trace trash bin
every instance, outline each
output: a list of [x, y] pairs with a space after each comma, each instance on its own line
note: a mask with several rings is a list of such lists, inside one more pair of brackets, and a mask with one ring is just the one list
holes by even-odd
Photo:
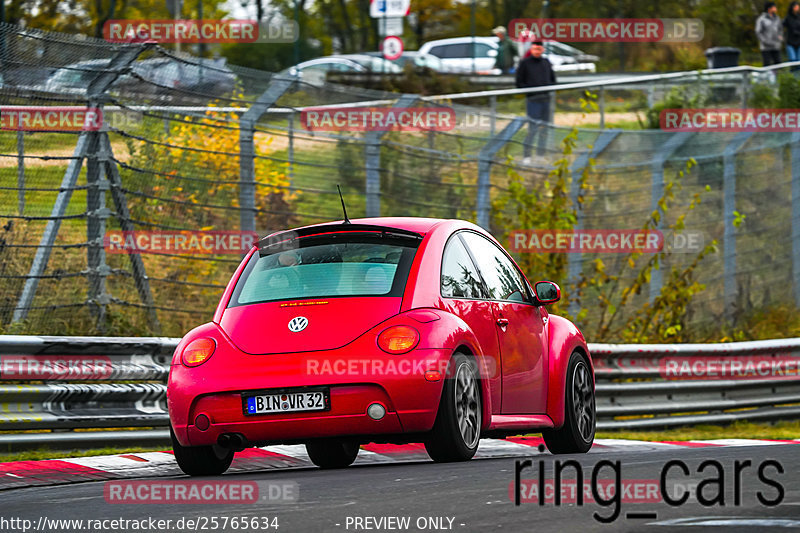
[[714, 47], [706, 50], [705, 53], [707, 60], [709, 69], [732, 67], [737, 67], [740, 53], [740, 49], [732, 47]]

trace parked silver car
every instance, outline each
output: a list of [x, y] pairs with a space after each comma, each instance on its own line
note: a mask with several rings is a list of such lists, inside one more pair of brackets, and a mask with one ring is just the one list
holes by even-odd
[[[430, 41], [423, 44], [419, 52], [433, 55], [440, 58], [444, 67], [451, 71], [467, 73], [488, 74], [500, 74], [500, 70], [494, 68], [499, 46], [497, 37], [458, 37], [453, 38]], [[597, 61], [596, 56], [589, 56], [570, 46], [555, 42], [546, 42], [545, 55], [551, 63], [555, 71], [583, 71], [594, 72], [596, 68], [592, 60]], [[524, 46], [520, 46], [521, 53]]]

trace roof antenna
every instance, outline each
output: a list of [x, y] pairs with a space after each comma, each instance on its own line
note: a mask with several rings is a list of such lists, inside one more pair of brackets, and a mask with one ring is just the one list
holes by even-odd
[[337, 183], [337, 189], [339, 193], [340, 198], [343, 210], [344, 218], [343, 224], [351, 224], [351, 223], [347, 215], [346, 209], [342, 194], [339, 186]]

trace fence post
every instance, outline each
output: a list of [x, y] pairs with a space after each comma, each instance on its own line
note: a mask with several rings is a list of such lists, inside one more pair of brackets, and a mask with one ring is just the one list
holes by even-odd
[[495, 155], [529, 120], [525, 117], [516, 117], [496, 136], [491, 138], [484, 146], [481, 150], [478, 156], [478, 178], [476, 204], [477, 224], [485, 229], [489, 230], [490, 200], [490, 175], [492, 162]]
[[497, 103], [497, 98], [495, 94], [490, 97], [490, 136], [494, 137], [496, 130], [496, 125]]
[[598, 100], [599, 100], [598, 105], [600, 116], [600, 122], [599, 126], [601, 130], [605, 128], [605, 86], [601, 86], [600, 88]]
[[[663, 195], [665, 183], [664, 176], [664, 167], [668, 159], [682, 146], [689, 140], [693, 134], [692, 132], [679, 132], [674, 134], [662, 145], [662, 149], [656, 155], [651, 163], [652, 184], [651, 187], [651, 212], [660, 212], [661, 216], [655, 229], [663, 229], [663, 218], [664, 214], [661, 210], [659, 203]], [[652, 270], [651, 275], [649, 291], [649, 302], [652, 303], [660, 292], [663, 284], [662, 263], [658, 267]]]
[[255, 125], [264, 113], [296, 82], [296, 78], [279, 78], [275, 76], [265, 91], [240, 118], [239, 124], [240, 174], [239, 196], [240, 212], [240, 231], [256, 232], [256, 207], [255, 198], [256, 194], [254, 133]]
[[[135, 228], [127, 205], [127, 201], [118, 168], [112, 158], [113, 151], [107, 133], [102, 133], [100, 140], [100, 155], [99, 159], [104, 166], [105, 175], [108, 182], [120, 227], [123, 232], [133, 232]], [[133, 278], [140, 300], [147, 310], [151, 330], [156, 334], [161, 334], [161, 328], [145, 269], [141, 256], [136, 250], [127, 249], [127, 253], [131, 261]]]
[[105, 194], [110, 188], [105, 174], [105, 170], [98, 160], [109, 158], [105, 146], [100, 146], [100, 139], [101, 133], [91, 131], [86, 159], [87, 163], [86, 179], [87, 183], [86, 201], [87, 205], [87, 260], [88, 302], [92, 308], [92, 313], [96, 320], [97, 328], [100, 333], [105, 332], [106, 307], [110, 302], [109, 296], [106, 292], [106, 278], [110, 272], [106, 259], [103, 243], [106, 227], [106, 221], [110, 213], [107, 207]]
[[[589, 164], [589, 160], [598, 157], [620, 134], [622, 130], [606, 130], [601, 133], [589, 150], [580, 155], [570, 168], [571, 182], [571, 198], [576, 214], [575, 229], [582, 229], [584, 213], [582, 205], [578, 201], [581, 191], [581, 181], [580, 176]], [[581, 274], [583, 261], [582, 254], [572, 253], [568, 255], [568, 287], [576, 287]], [[569, 307], [569, 313], [574, 318], [579, 312], [576, 300], [570, 294]]]
[[293, 184], [294, 170], [294, 110], [291, 110], [289, 114], [288, 123], [288, 173], [289, 187], [291, 188]]
[[736, 305], [737, 295], [736, 272], [737, 268], [736, 261], [736, 229], [733, 224], [735, 218], [734, 213], [736, 209], [736, 154], [752, 135], [752, 132], [739, 132], [725, 148], [723, 154], [723, 221], [724, 225], [723, 238], [724, 286], [724, 307], [726, 319], [732, 319]]
[[[80, 173], [83, 161], [88, 154], [90, 141], [96, 133], [83, 131], [79, 136], [75, 150], [62, 180], [60, 189], [36, 252], [23, 289], [12, 317], [12, 324], [25, 319], [32, 304], [40, 279], [46, 268], [63, 217]], [[90, 107], [100, 105], [103, 95], [119, 76], [124, 73], [143, 51], [150, 48], [150, 44], [140, 46], [125, 46], [110, 61], [108, 67], [90, 82], [87, 87], [88, 102]]]
[[[380, 150], [381, 140], [386, 132], [382, 131], [367, 131], [364, 136], [365, 142], [365, 179], [366, 213], [366, 217], [379, 217], [381, 211], [380, 198], [381, 194], [380, 171]], [[393, 108], [406, 107], [412, 106], [420, 96], [412, 94], [403, 94], [392, 106]]]
[[17, 174], [18, 188], [18, 209], [19, 215], [23, 215], [25, 207], [25, 170], [24, 147], [24, 131], [20, 130], [17, 133], [18, 170]]
[[793, 132], [791, 136], [790, 152], [791, 156], [791, 217], [790, 222], [791, 228], [792, 250], [792, 269], [794, 285], [794, 295], [796, 308], [800, 308], [800, 132]]

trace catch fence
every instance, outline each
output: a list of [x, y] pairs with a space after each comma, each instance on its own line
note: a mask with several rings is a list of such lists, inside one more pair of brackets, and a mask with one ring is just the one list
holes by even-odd
[[[649, 103], [676, 88], [720, 105], [742, 106], [758, 83], [770, 78], [762, 69], [741, 68], [713, 73], [684, 73], [567, 85], [554, 92], [555, 124], [530, 123], [524, 116], [524, 95], [515, 90], [429, 97], [388, 93], [329, 83], [315, 83], [175, 53], [152, 45], [121, 45], [0, 25], [2, 43], [0, 105], [2, 112], [42, 106], [86, 106], [103, 110], [103, 126], [96, 131], [4, 129], [0, 138], [0, 332], [50, 334], [179, 335], [210, 318], [223, 287], [240, 260], [240, 254], [108, 253], [103, 240], [108, 231], [268, 231], [342, 218], [336, 185], [341, 187], [350, 216], [419, 216], [475, 220], [508, 245], [507, 231], [524, 228], [514, 224], [514, 212], [500, 208], [517, 179], [547, 199], [554, 166], [564, 159], [572, 205], [578, 205], [576, 227], [613, 230], [642, 228], [671, 190], [676, 196], [657, 227], [666, 230], [684, 213], [686, 228], [719, 243], [719, 251], [704, 258], [694, 276], [704, 286], [680, 320], [698, 330], [738, 319], [751, 309], [774, 304], [800, 304], [800, 133], [695, 133], [613, 128], [614, 124], [644, 119]], [[303, 129], [300, 110], [310, 106], [365, 106], [446, 106], [454, 110], [457, 126], [449, 131], [328, 132]], [[570, 253], [560, 282], [567, 292], [599, 268], [625, 284], [637, 278], [624, 253]], [[654, 300], [673, 273], [690, 265], [696, 253], [667, 253], [644, 286], [618, 314], [625, 315]], [[600, 305], [596, 293], [586, 292], [579, 305], [556, 307], [556, 312], [571, 312], [585, 332], [595, 332], [609, 307]], [[602, 96], [599, 112], [582, 113], [579, 101], [589, 87]], [[524, 158], [526, 133], [530, 125], [548, 133], [537, 143], [529, 163]], [[565, 155], [564, 140], [574, 135], [575, 149]], [[698, 208], [687, 209], [696, 194], [702, 199]], [[531, 279], [542, 278], [540, 272], [526, 272]], [[578, 179], [587, 170], [585, 189]]]

